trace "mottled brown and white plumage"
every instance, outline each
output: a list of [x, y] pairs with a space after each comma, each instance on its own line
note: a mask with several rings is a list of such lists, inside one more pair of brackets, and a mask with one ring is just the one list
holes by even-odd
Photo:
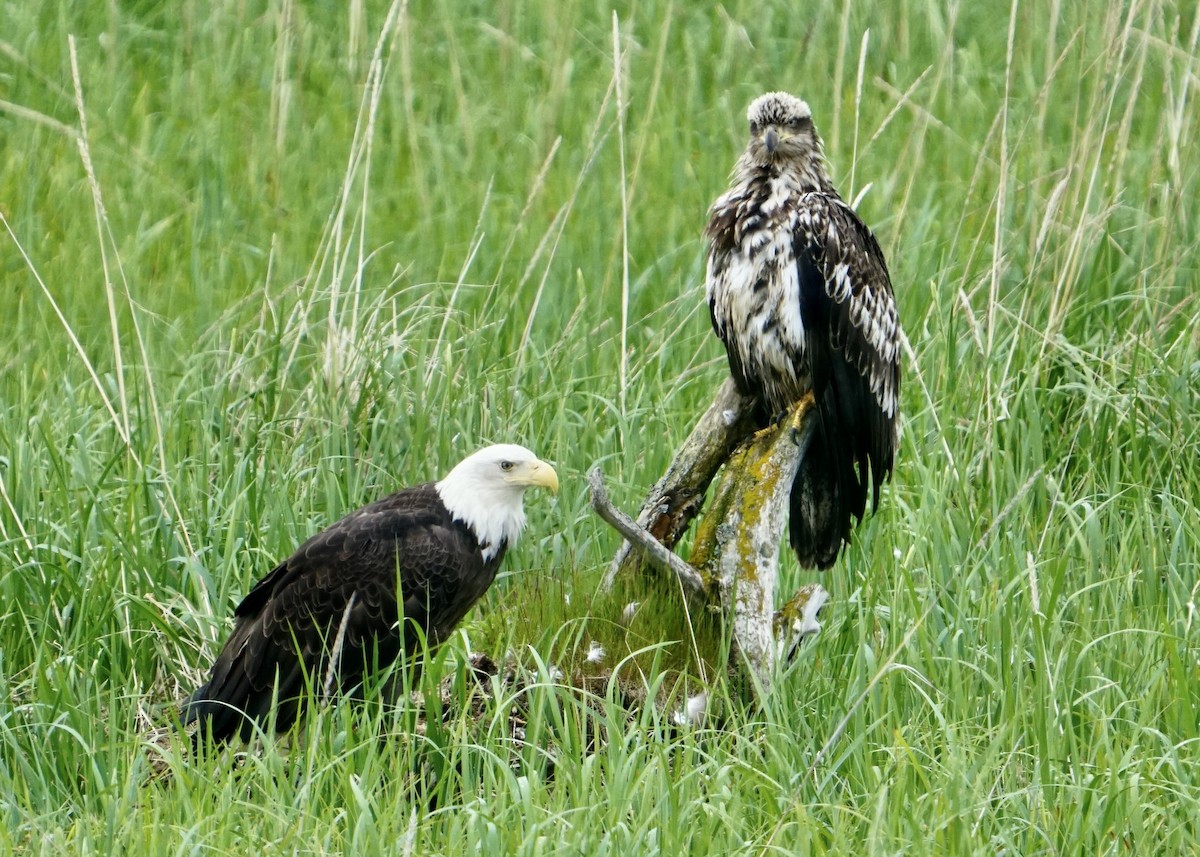
[[553, 468], [520, 445], [498, 445], [485, 448], [465, 458], [440, 481], [407, 488], [353, 512], [307, 541], [252, 588], [235, 610], [235, 627], [213, 665], [209, 679], [183, 705], [182, 722], [200, 724], [195, 737], [223, 742], [237, 735], [247, 739], [273, 716], [276, 730], [285, 731], [300, 717], [308, 686], [320, 692], [352, 693], [370, 670], [383, 668], [418, 647], [421, 634], [431, 647], [444, 640], [491, 584], [503, 557], [524, 528], [523, 494], [534, 485], [557, 491], [558, 479]]
[[788, 538], [802, 565], [826, 568], [834, 562], [856, 519], [864, 516], [869, 483], [877, 505], [880, 484], [892, 471], [897, 435], [901, 332], [886, 262], [873, 234], [833, 187], [824, 167], [822, 145], [806, 103], [788, 93], [774, 92], [759, 97], [749, 106], [750, 141], [734, 168], [731, 188], [713, 203], [705, 235], [709, 242], [706, 289], [714, 329], [724, 344], [734, 380], [743, 394], [757, 396], [764, 423], [785, 411], [812, 389], [821, 427], [792, 484]]

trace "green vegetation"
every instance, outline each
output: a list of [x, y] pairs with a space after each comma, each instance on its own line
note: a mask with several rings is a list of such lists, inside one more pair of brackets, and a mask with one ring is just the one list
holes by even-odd
[[[1154, 0], [1096, 3], [815, 2], [643, 3], [531, 2], [447, 3], [39, 2], [14, 0], [0, 17], [0, 854], [374, 854], [1180, 854], [1200, 851], [1200, 195], [1200, 21], [1193, 4]], [[633, 510], [728, 371], [702, 302], [702, 223], [743, 143], [745, 104], [766, 89], [789, 89], [810, 101], [840, 187], [876, 229], [890, 261], [908, 339], [900, 452], [894, 480], [845, 559], [820, 579], [834, 596], [824, 633], [779, 680], [764, 709], [746, 709], [716, 687], [720, 713], [697, 730], [673, 729], [668, 706], [625, 712], [602, 686], [589, 706], [550, 681], [550, 662], [586, 646], [609, 608], [594, 593], [616, 537], [587, 510], [583, 473], [601, 463], [619, 504]], [[482, 720], [456, 714], [418, 738], [411, 710], [329, 708], [289, 748], [267, 745], [231, 775], [229, 760], [179, 768], [170, 786], [149, 786], [149, 727], [161, 724], [211, 660], [235, 599], [303, 536], [396, 485], [435, 477], [482, 442], [522, 441], [556, 464], [565, 487], [555, 503], [532, 497], [529, 532], [465, 628], [473, 648], [517, 649], [547, 677], [517, 701], [500, 686]], [[690, 644], [676, 603], [665, 598], [638, 618], [630, 641], [652, 688]], [[531, 739], [557, 758], [508, 742], [508, 709], [519, 701]], [[439, 653], [445, 674], [466, 658], [461, 640]], [[813, 577], [784, 566], [787, 588]]]

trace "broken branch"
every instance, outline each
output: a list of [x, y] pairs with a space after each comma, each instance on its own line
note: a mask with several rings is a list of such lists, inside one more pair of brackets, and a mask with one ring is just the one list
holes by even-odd
[[663, 545], [647, 530], [611, 503], [600, 467], [595, 467], [588, 475], [591, 494], [591, 505], [598, 515], [615, 529], [625, 538], [627, 543], [640, 549], [648, 560], [661, 569], [671, 572], [687, 590], [701, 596], [706, 594], [706, 587], [703, 579], [694, 568]]

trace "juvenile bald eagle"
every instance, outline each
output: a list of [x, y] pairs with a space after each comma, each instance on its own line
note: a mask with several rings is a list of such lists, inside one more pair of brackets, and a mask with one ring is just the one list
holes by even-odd
[[[443, 640], [492, 583], [502, 559], [524, 528], [523, 494], [527, 488], [538, 486], [557, 492], [558, 478], [553, 468], [520, 445], [498, 445], [485, 448], [464, 459], [440, 481], [407, 488], [353, 512], [310, 539], [252, 588], [235, 610], [235, 628], [212, 667], [210, 678], [183, 704], [183, 723], [199, 722], [198, 738], [208, 733], [218, 743], [239, 735], [245, 740], [275, 712], [275, 729], [285, 731], [299, 718], [307, 685], [318, 691], [354, 692], [368, 670], [381, 669], [418, 646], [418, 628], [432, 647]], [[336, 679], [332, 687], [325, 688], [327, 675]]]
[[814, 394], [820, 429], [794, 480], [790, 494], [789, 541], [803, 566], [829, 567], [850, 537], [854, 518], [863, 519], [869, 481], [877, 505], [880, 485], [892, 470], [897, 434], [897, 411], [900, 380], [900, 327], [886, 263], [875, 237], [833, 187], [824, 167], [822, 146], [807, 103], [786, 93], [774, 92], [759, 97], [749, 107], [750, 144], [734, 166], [731, 188], [713, 203], [705, 235], [709, 242], [706, 289], [713, 327], [724, 344], [734, 380], [743, 394], [757, 396], [763, 424], [785, 411], [810, 390]]

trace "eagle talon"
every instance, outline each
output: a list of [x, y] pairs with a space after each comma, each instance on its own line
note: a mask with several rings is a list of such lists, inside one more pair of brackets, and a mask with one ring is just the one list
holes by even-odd
[[771, 424], [754, 432], [751, 438], [751, 443], [757, 443], [776, 434], [781, 424], [777, 421], [773, 421]]

